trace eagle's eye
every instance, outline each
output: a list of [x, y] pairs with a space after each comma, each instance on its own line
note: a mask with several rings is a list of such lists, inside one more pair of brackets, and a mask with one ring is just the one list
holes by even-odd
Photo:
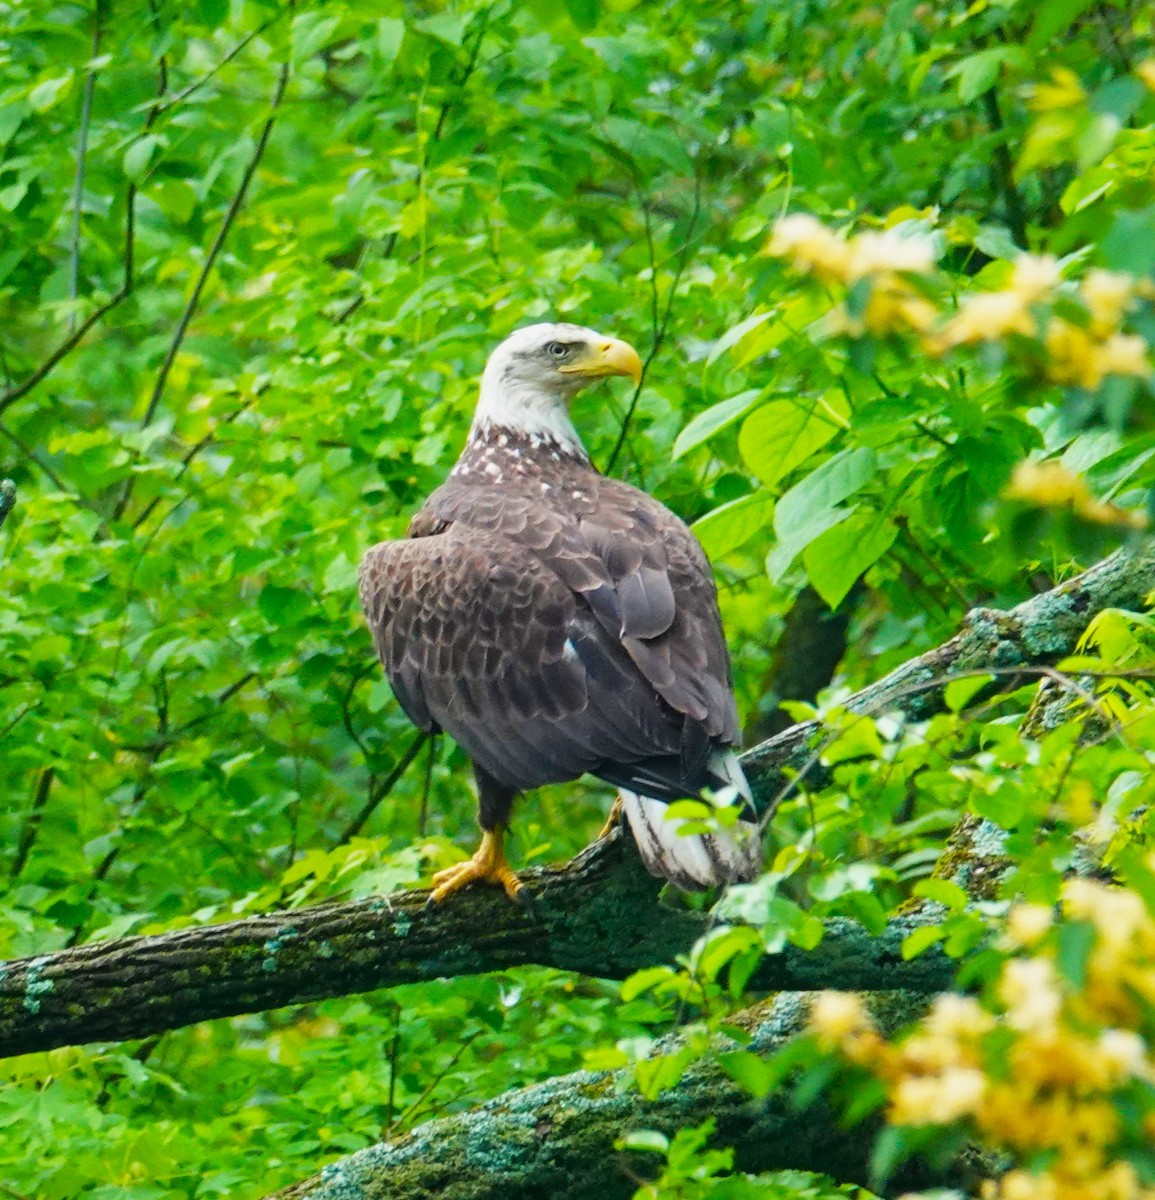
[[570, 348], [564, 344], [556, 341], [552, 341], [546, 344], [545, 349], [547, 355], [556, 361], [560, 361], [569, 357], [570, 353]]

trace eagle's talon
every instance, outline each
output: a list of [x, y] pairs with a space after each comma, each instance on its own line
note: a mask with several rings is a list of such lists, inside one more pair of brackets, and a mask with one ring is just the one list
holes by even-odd
[[481, 882], [501, 885], [510, 899], [522, 903], [523, 885], [505, 859], [503, 849], [503, 830], [498, 828], [492, 831], [484, 831], [480, 846], [471, 859], [450, 866], [435, 873], [433, 877], [433, 886], [427, 904], [431, 905], [438, 904], [458, 891], [475, 882]]

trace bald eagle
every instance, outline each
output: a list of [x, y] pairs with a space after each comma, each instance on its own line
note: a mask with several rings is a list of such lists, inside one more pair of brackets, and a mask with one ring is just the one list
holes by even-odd
[[[614, 785], [647, 870], [689, 891], [754, 877], [761, 862], [757, 821], [735, 749], [740, 730], [710, 564], [690, 531], [675, 515], [646, 493], [596, 472], [571, 422], [568, 403], [581, 387], [608, 376], [642, 377], [639, 354], [627, 343], [572, 324], [538, 324], [515, 332], [492, 353], [485, 368], [476, 412], [464, 451], [450, 474], [413, 518], [405, 540], [380, 543], [367, 551], [360, 570], [360, 596], [379, 656], [399, 704], [421, 730], [449, 732], [471, 758], [479, 795], [480, 847], [471, 859], [436, 874], [431, 899], [438, 902], [475, 880], [498, 884], [514, 899], [523, 886], [504, 858], [503, 837], [518, 792], [591, 774]], [[667, 802], [701, 796], [708, 788], [740, 816], [710, 833], [682, 834], [680, 819], [665, 819]]]

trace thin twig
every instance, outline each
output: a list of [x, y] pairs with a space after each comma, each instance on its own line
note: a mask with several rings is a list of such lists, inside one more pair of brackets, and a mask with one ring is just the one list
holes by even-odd
[[484, 1030], [477, 1029], [463, 1040], [442, 1070], [432, 1079], [413, 1103], [403, 1112], [386, 1132], [386, 1136], [391, 1133], [393, 1128], [403, 1127], [406, 1120], [412, 1117], [445, 1077], [457, 1064], [464, 1053]]
[[[604, 474], [610, 475], [626, 442], [633, 417], [651, 364], [655, 359], [666, 339], [675, 297], [691, 251], [701, 210], [702, 188], [700, 173], [695, 175], [694, 204], [686, 237], [679, 251], [675, 271], [667, 293], [665, 309], [657, 326], [651, 347], [643, 365], [641, 377], [624, 416], [617, 440], [604, 468]], [[657, 265], [653, 257], [653, 245], [651, 239], [651, 272], [656, 275]], [[652, 285], [652, 300], [656, 314], [657, 308], [655, 281]], [[645, 200], [642, 213], [646, 213]]]
[[1025, 250], [1029, 249], [1024, 205], [1014, 179], [1014, 164], [1004, 136], [1004, 124], [996, 88], [991, 87], [983, 96], [982, 100], [989, 127], [995, 138], [990, 169], [993, 186], [1002, 194], [1009, 232], [1016, 245]]
[[[107, 0], [96, 0], [90, 63], [86, 75], [82, 99], [79, 130], [77, 140], [77, 156], [73, 190], [69, 258], [69, 297], [74, 303], [79, 297], [81, 215], [92, 104], [97, 72], [91, 64], [99, 55], [105, 11]], [[69, 331], [75, 328], [76, 316], [74, 311], [69, 318]]]
[[[230, 204], [183, 311], [159, 372], [141, 424], [143, 428], [151, 424], [164, 392], [168, 377], [200, 301], [206, 283], [234, 223], [242, 208], [251, 182], [266, 150], [288, 82], [290, 65], [286, 62], [282, 65], [270, 104], [270, 112], [259, 134], [255, 148], [244, 170], [240, 184]], [[124, 506], [118, 506], [121, 513]]]
[[[219, 429], [234, 422], [256, 402], [251, 399], [225, 417], [186, 452], [181, 462], [181, 466], [173, 480], [175, 485], [188, 471], [193, 461], [199, 454], [216, 440]], [[158, 493], [132, 521], [131, 529], [136, 530], [145, 522], [161, 501], [163, 495]]]
[[32, 806], [25, 821], [10, 869], [10, 878], [14, 880], [21, 874], [38, 835], [44, 808], [47, 802], [55, 777], [55, 768], [49, 765], [41, 771], [34, 796]]
[[358, 835], [376, 809], [389, 793], [415, 758], [430, 735], [422, 730], [416, 734], [392, 770], [371, 793], [364, 806], [337, 839], [334, 845], [341, 845]]
[[184, 101], [209, 82], [227, 65], [232, 61], [255, 39], [280, 20], [288, 9], [284, 7], [246, 35], [210, 69], [205, 74], [165, 101], [158, 110], [162, 113]]
[[[89, 331], [110, 311], [118, 305], [129, 295], [131, 287], [123, 287], [102, 304], [56, 348], [32, 374], [0, 395], [0, 414], [4, 413], [10, 406], [33, 390], [80, 342]], [[130, 235], [128, 243], [131, 247], [131, 230], [132, 222], [130, 215], [129, 224]]]

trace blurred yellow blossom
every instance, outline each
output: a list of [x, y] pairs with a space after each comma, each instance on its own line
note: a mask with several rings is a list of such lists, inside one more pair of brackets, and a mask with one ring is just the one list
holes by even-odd
[[1022, 295], [1018, 292], [1006, 291], [979, 294], [965, 298], [961, 303], [957, 314], [948, 321], [943, 331], [944, 347], [974, 344], [986, 340], [994, 340], [1010, 334], [1033, 336], [1038, 327]]
[[1048, 959], [1041, 959], [1013, 959], [1006, 964], [1000, 981], [999, 994], [1008, 1010], [1007, 1021], [1012, 1027], [1024, 1031], [1050, 1030], [1060, 1016], [1061, 1000], [1053, 965]]
[[[1096, 499], [1085, 481], [1059, 462], [1036, 462], [1027, 460], [1017, 465], [1008, 484], [1002, 494], [1004, 499], [1029, 503], [1054, 510], [1069, 509], [1084, 520], [1107, 525], [1116, 525], [1140, 529], [1146, 527], [1147, 519], [1144, 513], [1130, 511]], [[1020, 922], [1028, 918], [1019, 916]]]
[[[1075, 984], [1068, 969], [1058, 970], [1059, 939], [1047, 936], [1056, 920], [1054, 910], [1041, 904], [1016, 904], [1009, 915], [1003, 944], [1031, 950], [1004, 960], [991, 1000], [951, 995], [938, 997], [915, 1031], [892, 1044], [874, 1032], [864, 1040], [859, 1010], [843, 995], [829, 1011], [826, 1026], [831, 1034], [848, 1029], [853, 1061], [869, 1068], [887, 1089], [890, 1121], [907, 1126], [963, 1124], [981, 1143], [1012, 1157], [1008, 1172], [981, 1185], [983, 1200], [1155, 1200], [1155, 1188], [1143, 1185], [1126, 1155], [1128, 1145], [1143, 1155], [1155, 1130], [1155, 1112], [1137, 1111], [1133, 1081], [1155, 1079], [1150, 1049], [1140, 1032], [1155, 1014], [1155, 921], [1137, 893], [1089, 880], [1071, 879], [1063, 887], [1063, 917], [1092, 925], [1095, 937], [1087, 958], [1085, 983]], [[989, 1010], [996, 997], [1002, 1016]]]
[[917, 234], [904, 235], [892, 229], [880, 232], [868, 231], [854, 237], [849, 244], [848, 279], [853, 280], [885, 271], [926, 273], [933, 269], [935, 261], [934, 244], [930, 238]]
[[1155, 59], [1147, 59], [1136, 66], [1135, 73], [1144, 85], [1150, 90], [1155, 92]]
[[1023, 903], [1014, 906], [1008, 915], [1004, 936], [1011, 945], [1017, 947], [1031, 947], [1046, 934], [1053, 924], [1053, 913], [1051, 908], [1043, 904]]
[[1061, 273], [1058, 261], [1053, 256], [1023, 254], [1015, 259], [1011, 275], [1010, 286], [1011, 290], [1021, 295], [1029, 303], [1036, 302], [1048, 296], [1061, 283]]
[[1103, 375], [1111, 374], [1144, 377], [1151, 374], [1151, 364], [1147, 356], [1147, 347], [1145, 341], [1138, 335], [1115, 334], [1105, 340], [1101, 346], [1099, 364]]
[[839, 1045], [852, 1035], [873, 1027], [870, 1017], [861, 999], [857, 994], [848, 992], [823, 991], [813, 1001], [810, 1014], [810, 1028], [829, 1046]]
[[892, 1092], [890, 1118], [896, 1124], [909, 1125], [944, 1124], [974, 1113], [980, 1105], [987, 1086], [987, 1079], [981, 1070], [963, 1067], [950, 1067], [937, 1074], [921, 1076], [910, 1076], [900, 1079]]
[[765, 251], [772, 256], [787, 258], [795, 269], [814, 274], [825, 281], [846, 280], [851, 254], [848, 244], [810, 214], [796, 213], [786, 216], [777, 222]]
[[1079, 293], [1092, 317], [1091, 329], [1098, 337], [1105, 337], [1117, 330], [1135, 298], [1134, 281], [1127, 275], [1096, 268], [1089, 271], [1079, 286]]
[[894, 229], [864, 232], [845, 240], [809, 214], [789, 214], [777, 222], [766, 248], [769, 255], [788, 259], [794, 268], [829, 282], [851, 283], [863, 278], [890, 273], [916, 272], [925, 273], [933, 270], [935, 259], [934, 242], [921, 234], [903, 234]]

